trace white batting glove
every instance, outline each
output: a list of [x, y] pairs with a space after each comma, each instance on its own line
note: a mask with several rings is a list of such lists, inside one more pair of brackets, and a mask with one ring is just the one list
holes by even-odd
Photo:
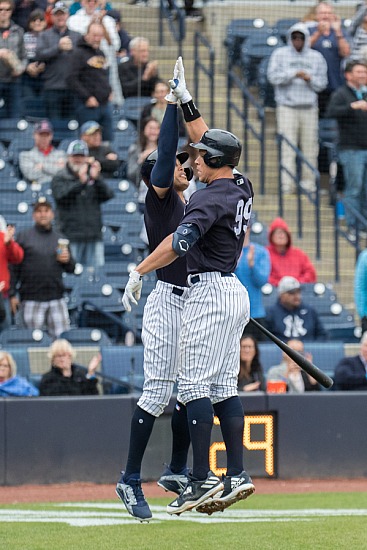
[[192, 100], [192, 97], [186, 86], [185, 77], [185, 72], [181, 55], [177, 60], [175, 69], [177, 65], [177, 75], [175, 78], [175, 73], [173, 79], [169, 81], [172, 91], [176, 98], [180, 100], [181, 103], [187, 103]]
[[140, 274], [136, 271], [132, 271], [129, 276], [129, 280], [127, 284], [122, 298], [122, 302], [124, 307], [126, 311], [131, 312], [131, 303], [137, 305], [138, 301], [141, 297], [142, 283], [142, 279]]
[[[173, 103], [177, 103], [178, 99], [174, 93], [173, 94], [172, 87], [169, 93], [165, 96], [165, 100], [168, 102]], [[177, 80], [178, 74], [178, 61], [177, 59], [173, 72], [173, 79], [169, 81], [169, 85], [172, 81]]]

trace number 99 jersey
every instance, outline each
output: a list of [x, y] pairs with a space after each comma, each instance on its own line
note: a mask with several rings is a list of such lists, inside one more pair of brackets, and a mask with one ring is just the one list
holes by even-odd
[[195, 224], [199, 229], [200, 237], [195, 246], [188, 252], [187, 257], [188, 274], [215, 271], [229, 273], [234, 272], [243, 247], [243, 242], [251, 214], [254, 194], [252, 184], [246, 177], [237, 173], [232, 179], [226, 178], [214, 180], [204, 188], [197, 191], [191, 196], [183, 218], [180, 224], [188, 223]]

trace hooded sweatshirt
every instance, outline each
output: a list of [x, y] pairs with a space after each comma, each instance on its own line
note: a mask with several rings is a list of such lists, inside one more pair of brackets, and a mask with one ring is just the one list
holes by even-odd
[[[284, 276], [290, 276], [294, 277], [301, 283], [309, 283], [316, 282], [317, 277], [315, 268], [306, 253], [299, 248], [292, 246], [292, 240], [291, 233], [287, 224], [282, 218], [276, 218], [270, 225], [268, 233], [268, 239], [269, 243], [267, 247], [270, 255], [271, 265], [271, 272], [269, 278], [269, 282], [274, 286], [278, 286], [280, 279]], [[272, 241], [272, 233], [278, 228], [282, 229], [288, 234], [288, 243], [286, 249], [282, 254], [278, 252]]]
[[[317, 94], [326, 88], [328, 83], [327, 74], [327, 64], [322, 54], [310, 48], [310, 35], [305, 25], [301, 23], [297, 23], [290, 28], [287, 35], [287, 46], [275, 49], [270, 58], [267, 75], [269, 81], [274, 87], [276, 104], [290, 107], [305, 108], [317, 106], [318, 99]], [[304, 48], [298, 53], [292, 43], [291, 34], [296, 31], [302, 33], [305, 37]], [[307, 82], [295, 76], [299, 71], [303, 71], [307, 73], [311, 76], [311, 80]]]

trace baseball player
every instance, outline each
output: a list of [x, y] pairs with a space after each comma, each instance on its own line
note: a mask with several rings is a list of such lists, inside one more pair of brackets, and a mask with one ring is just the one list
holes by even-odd
[[[251, 478], [243, 468], [243, 410], [237, 391], [240, 337], [249, 318], [249, 303], [247, 291], [233, 273], [240, 255], [252, 207], [253, 192], [251, 183], [241, 174], [233, 175], [233, 168], [238, 165], [241, 153], [241, 143], [232, 133], [218, 129], [207, 129], [198, 141], [190, 145], [199, 151], [195, 162], [200, 180], [208, 185], [192, 195], [179, 226], [131, 273], [124, 294], [124, 300], [134, 303], [140, 297], [143, 275], [167, 265], [186, 255], [188, 274], [188, 289], [181, 317], [180, 358], [178, 382], [179, 400], [186, 405], [193, 455], [193, 471], [184, 490], [167, 508], [169, 514], [178, 514], [193, 509], [203, 512], [222, 510], [238, 500], [249, 496], [254, 490]], [[209, 466], [209, 453], [213, 416], [213, 407], [219, 417], [227, 452], [227, 471], [223, 481], [211, 472]], [[179, 57], [178, 78], [171, 83], [174, 93], [180, 100], [188, 130], [202, 126], [199, 113], [186, 87], [182, 62]]]
[[[158, 281], [155, 288], [149, 296], [144, 309], [142, 333], [142, 339], [144, 346], [144, 388], [132, 418], [130, 444], [127, 465], [116, 487], [116, 493], [125, 505], [130, 514], [140, 520], [149, 520], [152, 515], [141, 488], [140, 476], [142, 459], [151, 434], [155, 419], [162, 414], [171, 397], [178, 370], [178, 338], [180, 333], [181, 315], [187, 290], [187, 277], [186, 258], [182, 257], [172, 264], [157, 270]], [[192, 177], [192, 168], [182, 168], [189, 156], [187, 152], [176, 154], [178, 142], [178, 119], [177, 98], [171, 93], [165, 98], [169, 101], [161, 127], [158, 149], [150, 154], [142, 165], [141, 175], [148, 188], [145, 203], [144, 218], [151, 252], [155, 249], [162, 239], [175, 230], [183, 216], [185, 204], [183, 193], [187, 188]], [[187, 483], [187, 473], [186, 462], [190, 439], [185, 406], [177, 402], [172, 417], [172, 427], [173, 437], [171, 462], [157, 483], [164, 488], [179, 494]], [[125, 298], [123, 302], [126, 310], [131, 311], [130, 302]]]

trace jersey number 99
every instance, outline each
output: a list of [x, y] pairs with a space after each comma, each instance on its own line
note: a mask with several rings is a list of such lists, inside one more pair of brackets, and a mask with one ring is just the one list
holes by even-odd
[[246, 203], [246, 205], [242, 199], [237, 203], [237, 214], [236, 212], [234, 231], [237, 237], [240, 236], [242, 231], [246, 233], [247, 228], [249, 220], [251, 215], [252, 205], [252, 197], [250, 197]]

